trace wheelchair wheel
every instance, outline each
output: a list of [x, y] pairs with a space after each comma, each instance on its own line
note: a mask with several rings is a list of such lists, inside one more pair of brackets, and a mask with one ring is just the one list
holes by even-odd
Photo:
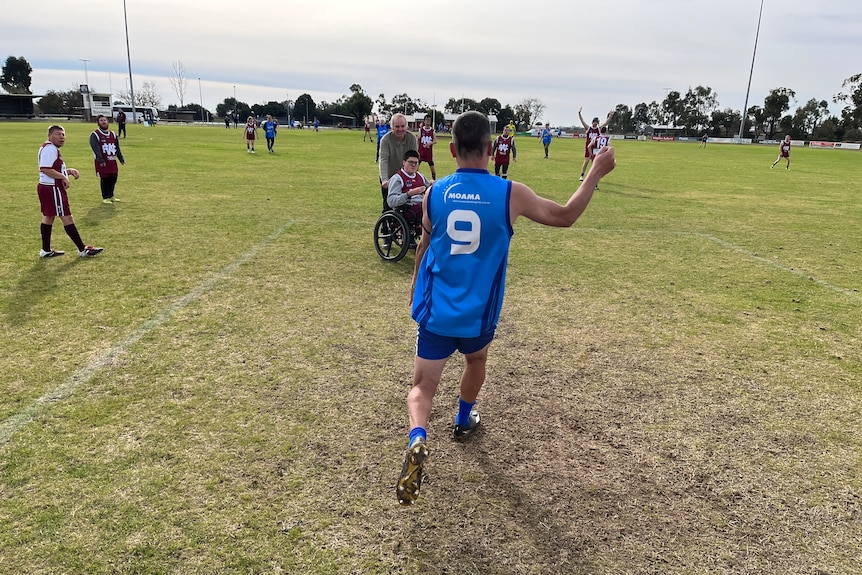
[[412, 233], [404, 216], [396, 211], [390, 211], [382, 214], [375, 225], [374, 232], [375, 248], [378, 254], [383, 260], [397, 262], [405, 256], [411, 247]]

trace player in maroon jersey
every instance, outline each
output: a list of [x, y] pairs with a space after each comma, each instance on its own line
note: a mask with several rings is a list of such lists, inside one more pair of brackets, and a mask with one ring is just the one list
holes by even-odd
[[493, 143], [492, 154], [494, 158], [494, 169], [495, 175], [500, 176], [502, 171], [502, 178], [506, 180], [511, 156], [511, 161], [516, 161], [516, 148], [513, 135], [511, 135], [509, 126], [504, 126], [502, 135], [498, 136]]
[[420, 164], [423, 160], [428, 163], [431, 173], [431, 179], [436, 180], [436, 171], [433, 156], [433, 147], [437, 142], [435, 131], [432, 125], [431, 116], [427, 114], [424, 118], [423, 125], [419, 127], [419, 135], [418, 139], [419, 147], [419, 156]]
[[791, 137], [788, 133], [784, 139], [779, 145], [779, 155], [775, 162], [771, 166], [772, 168], [783, 159], [786, 159], [786, 169], [789, 170], [790, 162]]
[[114, 196], [114, 192], [118, 176], [118, 162], [124, 165], [125, 161], [120, 146], [117, 134], [110, 130], [107, 117], [103, 115], [98, 115], [98, 129], [93, 131], [90, 136], [89, 143], [94, 155], [95, 170], [100, 179], [100, 183], [103, 203], [109, 204], [120, 200]]
[[67, 189], [70, 185], [69, 176], [78, 179], [80, 175], [77, 169], [67, 168], [59, 151], [65, 142], [65, 131], [61, 125], [51, 125], [48, 130], [48, 141], [42, 144], [38, 152], [39, 182], [37, 189], [42, 214], [41, 227], [42, 248], [39, 255], [43, 258], [50, 258], [64, 255], [65, 252], [54, 249], [51, 245], [52, 228], [55, 218], [59, 216], [67, 234], [76, 245], [80, 257], [89, 257], [97, 255], [102, 252], [103, 248], [90, 246], [83, 242], [75, 224], [68, 202]]
[[254, 116], [248, 116], [244, 131], [245, 138], [247, 143], [247, 149], [248, 153], [255, 154], [255, 148], [254, 148], [257, 131], [257, 125], [253, 117]]
[[420, 162], [418, 152], [414, 150], [407, 150], [404, 155], [402, 168], [389, 179], [387, 202], [392, 209], [404, 206], [404, 214], [409, 223], [421, 223], [424, 194], [430, 185], [429, 181], [418, 170]]
[[586, 136], [587, 140], [585, 146], [584, 161], [582, 165], [582, 171], [580, 177], [580, 181], [584, 180], [586, 170], [593, 157], [592, 153], [593, 149], [592, 140], [600, 134], [602, 128], [608, 125], [614, 114], [614, 110], [610, 111], [605, 121], [600, 124], [598, 116], [593, 118], [591, 125], [587, 124], [582, 114], [582, 107], [580, 107], [578, 113], [581, 122], [586, 131]]

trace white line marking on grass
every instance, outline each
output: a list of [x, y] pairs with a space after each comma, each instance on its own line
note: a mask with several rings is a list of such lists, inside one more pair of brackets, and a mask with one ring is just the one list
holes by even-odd
[[245, 263], [296, 222], [291, 220], [275, 231], [257, 245], [228, 265], [215, 275], [204, 281], [180, 299], [173, 302], [156, 315], [145, 322], [126, 338], [109, 349], [73, 374], [66, 380], [37, 399], [32, 405], [21, 412], [5, 420], [0, 426], [0, 446], [6, 444], [18, 430], [41, 414], [47, 407], [70, 396], [79, 386], [87, 381], [100, 370], [110, 364], [116, 357], [125, 352], [142, 338], [152, 332], [179, 311], [202, 296], [218, 282], [234, 273], [238, 267]]
[[756, 260], [768, 264], [781, 270], [816, 283], [839, 293], [852, 294], [858, 294], [857, 290], [845, 288], [831, 284], [812, 275], [781, 264], [772, 260], [708, 234], [694, 232], [694, 235], [701, 237]]

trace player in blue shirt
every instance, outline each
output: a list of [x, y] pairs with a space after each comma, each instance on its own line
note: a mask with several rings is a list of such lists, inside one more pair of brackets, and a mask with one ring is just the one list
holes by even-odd
[[263, 123], [263, 127], [265, 134], [265, 136], [269, 153], [274, 153], [274, 143], [277, 132], [277, 124], [273, 119], [271, 115], [266, 115], [267, 120]]
[[452, 430], [457, 438], [468, 436], [478, 426], [480, 419], [475, 403], [484, 382], [489, 345], [493, 339], [503, 300], [508, 252], [514, 222], [522, 215], [541, 224], [560, 227], [570, 227], [585, 210], [600, 179], [615, 168], [614, 150], [609, 145], [597, 154], [590, 174], [564, 206], [538, 196], [528, 186], [493, 176], [487, 169], [492, 147], [488, 118], [477, 112], [468, 112], [458, 117], [453, 127], [450, 148], [458, 166], [457, 172], [439, 180], [425, 193], [422, 237], [416, 251], [413, 281], [412, 314], [418, 325], [413, 383], [407, 399], [410, 431], [408, 448], [396, 489], [397, 500], [403, 505], [411, 505], [419, 495], [424, 463], [428, 455], [426, 426], [432, 410], [432, 402], [448, 358], [457, 350], [465, 355], [466, 365], [461, 377], [459, 407]]
[[377, 138], [377, 150], [375, 162], [377, 163], [379, 161], [380, 147], [380, 142], [383, 137], [389, 132], [389, 124], [384, 120], [377, 120], [376, 124]]
[[544, 147], [544, 159], [548, 159], [549, 146], [552, 140], [552, 133], [549, 126], [549, 123], [546, 123], [541, 135], [542, 142]]

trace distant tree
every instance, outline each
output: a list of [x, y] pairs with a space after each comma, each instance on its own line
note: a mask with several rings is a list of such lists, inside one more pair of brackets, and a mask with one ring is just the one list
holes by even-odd
[[302, 93], [295, 101], [291, 112], [292, 118], [300, 120], [305, 119], [312, 119], [318, 115], [318, 107], [310, 95], [306, 93]]
[[841, 122], [835, 116], [830, 116], [817, 126], [813, 131], [810, 138], [817, 140], [830, 141], [840, 141], [844, 139], [843, 134], [839, 132]]
[[14, 94], [30, 94], [31, 78], [32, 69], [30, 65], [24, 57], [19, 57], [9, 56], [2, 68], [2, 74], [0, 74], [0, 86], [8, 92]]
[[763, 108], [756, 106], [751, 106], [748, 110], [745, 120], [746, 124], [743, 129], [743, 137], [750, 132], [747, 128], [749, 123], [754, 132], [754, 140], [758, 139], [765, 131], [766, 113]]
[[406, 93], [393, 96], [391, 105], [388, 107], [389, 115], [396, 113], [401, 113], [410, 116], [427, 107], [420, 101], [413, 101]]
[[391, 105], [387, 101], [384, 93], [380, 93], [378, 97], [374, 104], [377, 110], [377, 114], [387, 117], [391, 116], [392, 112], [391, 109]]
[[689, 88], [681, 103], [680, 124], [686, 128], [686, 133], [699, 133], [708, 127], [711, 114], [718, 106], [717, 95], [710, 87], [697, 86], [695, 89]]
[[648, 104], [642, 102], [635, 106], [632, 113], [632, 121], [635, 128], [635, 132], [639, 133], [643, 133], [646, 127], [651, 123]]
[[684, 113], [684, 109], [681, 94], [677, 91], [669, 91], [661, 105], [664, 119], [666, 124], [672, 126], [679, 126], [679, 119]]
[[824, 100], [819, 102], [812, 97], [805, 105], [798, 108], [792, 117], [792, 137], [801, 139], [810, 136], [821, 122], [829, 116], [828, 103]]
[[351, 116], [360, 122], [371, 113], [373, 106], [373, 101], [367, 95], [359, 84], [354, 84], [350, 86], [351, 94], [343, 103], [342, 108], [345, 114]]
[[521, 117], [525, 117], [525, 125], [529, 128], [533, 127], [534, 122], [541, 119], [546, 108], [545, 104], [539, 98], [523, 98], [515, 108], [517, 116], [520, 110]]
[[763, 108], [766, 124], [766, 130], [770, 139], [774, 136], [775, 129], [784, 113], [789, 110], [791, 100], [795, 99], [795, 92], [789, 88], [774, 88], [765, 99]]
[[647, 112], [649, 125], [657, 125], [670, 123], [666, 116], [662, 106], [655, 101], [653, 101], [648, 105]]
[[82, 106], [82, 96], [79, 87], [71, 90], [62, 92], [52, 91], [48, 91], [36, 104], [41, 114], [56, 115], [67, 115], [80, 114]]
[[631, 133], [635, 132], [635, 124], [633, 120], [633, 113], [626, 104], [618, 104], [615, 108], [614, 114], [608, 126], [609, 131], [615, 133]]
[[181, 60], [172, 61], [172, 72], [169, 78], [170, 83], [180, 102], [179, 106], [182, 109], [184, 105], [184, 97], [187, 89], [188, 81], [185, 68]]
[[[151, 106], [160, 109], [162, 106], [162, 100], [157, 90], [155, 82], [144, 82], [139, 89], [135, 90], [134, 99], [135, 106]], [[128, 104], [132, 101], [130, 90], [120, 90], [117, 94], [118, 99]]]
[[479, 103], [472, 99], [462, 97], [461, 99], [450, 98], [444, 108], [445, 111], [450, 113], [457, 114], [472, 110], [479, 111], [480, 107]]
[[271, 115], [274, 117], [286, 117], [287, 113], [285, 106], [282, 102], [270, 101], [264, 104], [255, 104], [251, 107], [253, 115], [256, 117], [263, 117], [267, 115]]
[[250, 106], [247, 103], [239, 101], [232, 97], [224, 99], [223, 103], [218, 104], [216, 108], [216, 115], [223, 118], [231, 116], [235, 113], [239, 116], [239, 121], [244, 123], [246, 118], [252, 114]]
[[502, 131], [502, 127], [507, 125], [511, 122], [515, 122], [515, 114], [513, 109], [508, 104], [497, 113], [498, 120], [497, 125]]
[[833, 102], [846, 104], [841, 113], [845, 130], [862, 129], [862, 73], [848, 77], [842, 84], [843, 91], [836, 94], [833, 98]]
[[502, 109], [502, 107], [498, 99], [491, 98], [487, 98], [487, 97], [478, 102], [478, 106], [477, 110], [481, 112], [486, 115], [494, 115], [498, 117], [498, 123], [499, 121], [499, 114]]
[[741, 116], [739, 112], [730, 108], [722, 110], [715, 110], [711, 113], [710, 122], [710, 133], [716, 136], [723, 137], [731, 137], [738, 133], [739, 123], [741, 120]]

